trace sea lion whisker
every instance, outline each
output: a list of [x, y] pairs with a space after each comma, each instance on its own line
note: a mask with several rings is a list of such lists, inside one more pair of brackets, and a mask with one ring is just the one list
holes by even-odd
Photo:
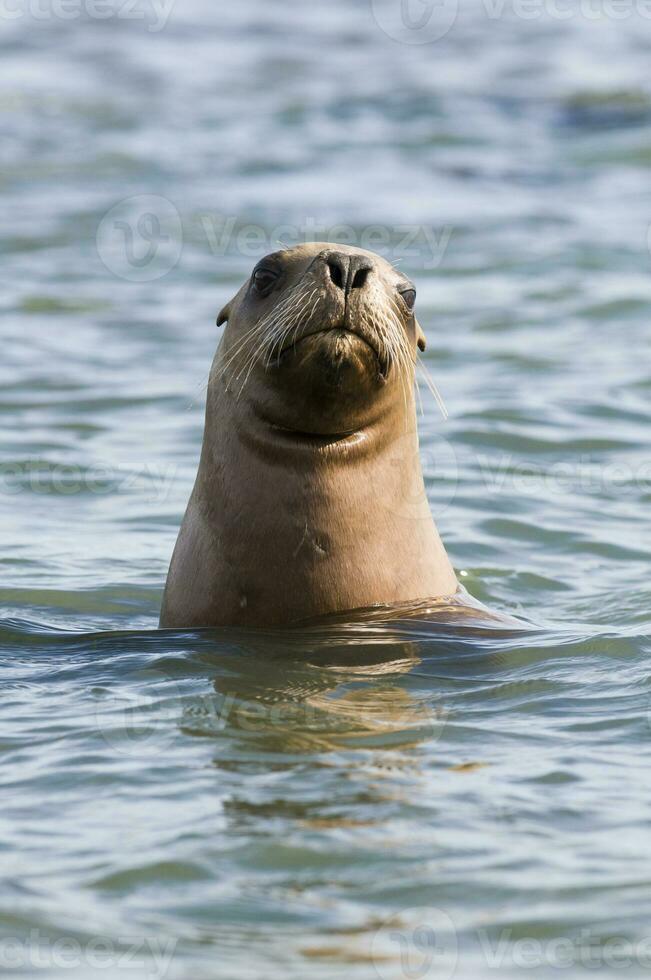
[[399, 356], [402, 352], [402, 328], [400, 324], [396, 322], [394, 318], [384, 311], [382, 311], [380, 320], [376, 322], [376, 328], [383, 338], [389, 353], [390, 368], [399, 361]]
[[227, 353], [225, 360], [221, 361], [219, 366], [223, 373], [232, 363], [243, 351], [249, 343], [253, 341], [256, 335], [264, 330], [264, 322], [259, 322], [247, 331], [233, 346]]
[[311, 323], [313, 317], [319, 305], [321, 298], [320, 290], [316, 286], [308, 298], [307, 302], [312, 302], [312, 304], [306, 319], [304, 326], [308, 327]]
[[449, 414], [442, 396], [430, 373], [422, 361], [418, 360], [418, 366], [422, 372], [427, 386], [434, 398], [445, 421], [449, 418]]
[[250, 361], [255, 359], [260, 348], [264, 343], [264, 337], [261, 333], [250, 339], [250, 342], [246, 349], [240, 352], [238, 361], [231, 376], [231, 380], [237, 382], [241, 378], [242, 374], [246, 372]]
[[406, 413], [408, 410], [408, 401], [409, 387], [408, 382], [410, 373], [408, 364], [406, 362], [405, 352], [401, 345], [398, 345], [397, 358], [397, 363], [400, 377], [403, 396], [403, 403]]
[[[294, 322], [288, 314], [294, 312], [293, 306], [286, 314], [289, 321], [281, 330], [279, 334], [276, 338], [273, 346], [269, 353], [268, 367], [273, 356], [273, 350], [276, 349], [278, 359], [279, 359], [285, 345], [286, 340], [293, 330], [296, 334], [302, 325], [309, 323], [312, 312], [306, 317], [303, 309]], [[304, 307], [311, 301], [315, 291], [315, 287], [308, 293], [307, 287], [304, 294], [300, 296], [300, 305]], [[298, 302], [294, 305], [298, 306]]]
[[[239, 400], [252, 372], [254, 366], [258, 358], [260, 349], [264, 350], [265, 346], [263, 343], [253, 354], [249, 360], [248, 365], [248, 369], [238, 393], [237, 400]], [[240, 376], [238, 375], [238, 381]]]
[[[284, 335], [293, 329], [292, 315], [299, 307], [304, 305], [304, 298], [308, 288], [302, 280], [282, 302], [275, 309], [273, 317], [266, 317], [259, 325], [268, 336], [251, 351], [237, 376], [236, 381], [245, 374], [238, 396], [239, 399], [245, 386], [249, 379], [255, 362], [260, 360], [264, 363], [265, 371], [269, 368], [273, 359], [274, 350], [282, 344]], [[283, 325], [287, 319], [291, 320], [287, 327]]]
[[269, 341], [268, 323], [265, 321], [256, 332], [254, 336], [249, 339], [249, 343], [246, 350], [241, 350], [242, 359], [242, 363], [235, 377], [238, 381], [241, 376], [247, 369], [251, 361], [255, 361], [259, 355], [260, 351], [265, 349]]
[[315, 286], [310, 292], [306, 299], [306, 304], [312, 301], [312, 305], [306, 317], [301, 316], [297, 319], [296, 323], [291, 326], [283, 340], [283, 347], [285, 340], [293, 330], [293, 338], [290, 345], [295, 349], [298, 337], [299, 330], [304, 327], [308, 327], [319, 303], [320, 297], [319, 286]]
[[237, 339], [228, 351], [225, 351], [220, 358], [220, 366], [223, 366], [227, 364], [236, 357], [238, 352], [244, 347], [251, 337], [253, 335], [260, 330], [260, 324], [256, 324], [243, 334], [243, 336]]
[[300, 294], [295, 295], [294, 290], [299, 287], [295, 287], [288, 296], [283, 298], [278, 307], [265, 316], [244, 335], [229, 354], [225, 362], [221, 365], [222, 375], [239, 356], [243, 357], [244, 362], [240, 370], [235, 377], [235, 381], [247, 370], [250, 355], [255, 359], [263, 345], [259, 345], [258, 341], [261, 337], [269, 332], [273, 335], [278, 323], [294, 305], [298, 307], [301, 298]]

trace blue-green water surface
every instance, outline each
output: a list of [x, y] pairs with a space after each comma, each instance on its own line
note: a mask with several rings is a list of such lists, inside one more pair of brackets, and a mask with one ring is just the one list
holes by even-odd
[[[143, 0], [135, 16], [94, 17], [85, 3], [68, 19], [26, 3], [0, 21], [0, 341], [0, 753], [0, 969], [9, 976], [147, 977], [200, 980], [543, 977], [639, 977], [651, 971], [650, 572], [651, 221], [651, 22], [632, 4], [627, 17], [591, 16], [584, 3], [526, 18], [515, 4], [464, 3], [438, 39], [392, 36], [391, 0], [222, 4], [176, 0], [162, 24]], [[167, 565], [198, 462], [206, 378], [218, 335], [215, 316], [265, 252], [308, 237], [363, 244], [399, 263], [418, 285], [418, 313], [429, 340], [426, 361], [450, 412], [446, 423], [425, 387], [420, 425], [423, 462], [431, 508], [464, 587], [488, 606], [522, 618], [522, 627], [378, 619], [278, 634], [157, 632], [157, 616]]]

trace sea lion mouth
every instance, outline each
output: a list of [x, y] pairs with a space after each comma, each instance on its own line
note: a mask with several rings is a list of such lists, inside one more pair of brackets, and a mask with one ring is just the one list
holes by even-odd
[[305, 341], [320, 336], [328, 336], [334, 339], [349, 340], [353, 339], [362, 343], [372, 352], [378, 364], [380, 375], [384, 377], [388, 371], [388, 366], [381, 354], [378, 346], [371, 337], [348, 325], [341, 324], [333, 327], [319, 327], [287, 340], [279, 351], [279, 358], [288, 351], [297, 348]]

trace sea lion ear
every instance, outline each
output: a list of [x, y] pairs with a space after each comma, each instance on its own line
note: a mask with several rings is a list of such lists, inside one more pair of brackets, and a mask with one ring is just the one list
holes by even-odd
[[427, 343], [425, 335], [417, 320], [416, 322], [417, 340], [417, 345], [420, 351], [423, 352], [426, 350]]
[[216, 324], [219, 328], [228, 321], [231, 311], [231, 301], [222, 308], [217, 317]]

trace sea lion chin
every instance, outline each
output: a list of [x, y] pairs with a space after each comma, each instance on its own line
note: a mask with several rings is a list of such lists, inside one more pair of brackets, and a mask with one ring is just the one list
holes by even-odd
[[[217, 318], [227, 324], [209, 379], [204, 440], [198, 475], [170, 567], [161, 616], [162, 627], [284, 625], [350, 609], [448, 596], [456, 592], [457, 582], [428, 510], [419, 459], [413, 388], [416, 356], [425, 341], [414, 314], [414, 285], [378, 255], [344, 246], [319, 243], [268, 255]], [[423, 503], [406, 509], [399, 502], [415, 495]]]
[[[267, 405], [274, 404], [268, 410], [279, 424], [320, 433], [334, 433], [339, 428], [348, 432], [363, 426], [376, 402], [378, 392], [386, 382], [378, 352], [367, 341], [351, 331], [340, 329], [329, 329], [309, 334], [282, 352], [276, 366], [270, 366], [270, 376], [277, 372], [278, 377], [266, 392]], [[291, 403], [278, 394], [278, 389], [292, 391]]]

